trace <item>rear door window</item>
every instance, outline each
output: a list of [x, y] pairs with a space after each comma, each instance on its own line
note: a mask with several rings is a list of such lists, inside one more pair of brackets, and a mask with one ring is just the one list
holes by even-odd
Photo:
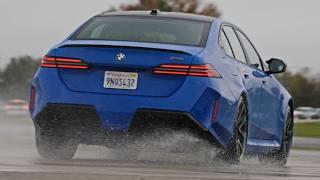
[[247, 63], [245, 54], [242, 47], [240, 42], [233, 28], [229, 26], [224, 26], [223, 29], [224, 33], [225, 32], [228, 39], [231, 45], [231, 47], [233, 51], [235, 58], [236, 59], [241, 62], [246, 63]]
[[223, 28], [220, 33], [219, 42], [220, 47], [221, 47], [228, 56], [235, 58], [230, 44], [229, 41], [226, 36], [224, 30], [223, 32]]

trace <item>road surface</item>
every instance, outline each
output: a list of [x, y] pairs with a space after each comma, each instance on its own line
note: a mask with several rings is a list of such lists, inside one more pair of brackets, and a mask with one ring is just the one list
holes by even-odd
[[74, 159], [70, 161], [54, 161], [42, 160], [38, 155], [35, 148], [33, 126], [31, 121], [27, 115], [11, 116], [6, 116], [0, 113], [0, 180], [63, 180], [65, 179], [76, 180], [116, 179], [151, 180], [168, 179], [172, 180], [217, 179], [261, 179], [284, 180], [320, 179], [320, 152], [314, 151], [293, 151], [287, 167], [281, 168], [259, 165], [255, 158], [248, 159], [240, 165], [236, 165], [232, 166], [217, 162], [203, 163], [200, 161], [196, 162], [195, 159], [201, 159], [201, 154], [192, 156], [184, 154], [176, 154], [150, 151], [143, 151], [139, 153], [137, 160], [127, 160], [125, 154], [120, 154], [115, 150], [108, 149], [103, 147], [81, 145]]

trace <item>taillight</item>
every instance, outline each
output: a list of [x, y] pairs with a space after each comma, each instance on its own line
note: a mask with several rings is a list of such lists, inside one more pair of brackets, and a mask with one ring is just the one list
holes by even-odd
[[220, 74], [209, 64], [199, 65], [190, 65], [172, 64], [163, 64], [153, 69], [153, 73], [158, 74], [176, 75], [195, 76], [204, 77], [221, 78]]
[[52, 68], [56, 68], [73, 69], [87, 69], [90, 67], [86, 63], [79, 59], [67, 58], [54, 57], [44, 56], [43, 58], [40, 66], [43, 67]]

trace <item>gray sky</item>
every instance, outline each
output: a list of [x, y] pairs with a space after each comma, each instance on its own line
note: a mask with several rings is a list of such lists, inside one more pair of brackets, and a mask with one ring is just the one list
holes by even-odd
[[[320, 47], [320, 13], [319, 8], [320, 4], [320, 0], [211, 0], [204, 0], [201, 2], [212, 2], [216, 3], [223, 14], [223, 18], [239, 26], [246, 32], [257, 47], [263, 58], [267, 60], [271, 57], [276, 57], [283, 58], [288, 64], [290, 69], [296, 70], [302, 67], [307, 66], [320, 73], [320, 64], [318, 60], [318, 50]], [[28, 54], [39, 57], [44, 55], [50, 47], [61, 41], [77, 27], [86, 20], [96, 14], [107, 9], [111, 6], [117, 6], [124, 3], [136, 2], [136, 0], [28, 0], [0, 0], [0, 65], [4, 64], [8, 61], [9, 57]]]

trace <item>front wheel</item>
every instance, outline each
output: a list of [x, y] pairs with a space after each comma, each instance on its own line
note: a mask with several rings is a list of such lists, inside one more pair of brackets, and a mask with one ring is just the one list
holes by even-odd
[[262, 155], [259, 156], [259, 158], [260, 162], [264, 163], [268, 163], [274, 165], [276, 165], [282, 167], [286, 165], [290, 152], [292, 146], [293, 134], [294, 121], [291, 109], [289, 107], [287, 110], [286, 117], [286, 121], [283, 136], [280, 149], [279, 151], [273, 153]]
[[76, 151], [79, 144], [78, 141], [65, 131], [62, 131], [50, 129], [42, 130], [38, 127], [38, 129], [36, 126], [36, 145], [38, 152], [41, 157], [45, 159], [64, 160], [68, 160], [72, 159]]

